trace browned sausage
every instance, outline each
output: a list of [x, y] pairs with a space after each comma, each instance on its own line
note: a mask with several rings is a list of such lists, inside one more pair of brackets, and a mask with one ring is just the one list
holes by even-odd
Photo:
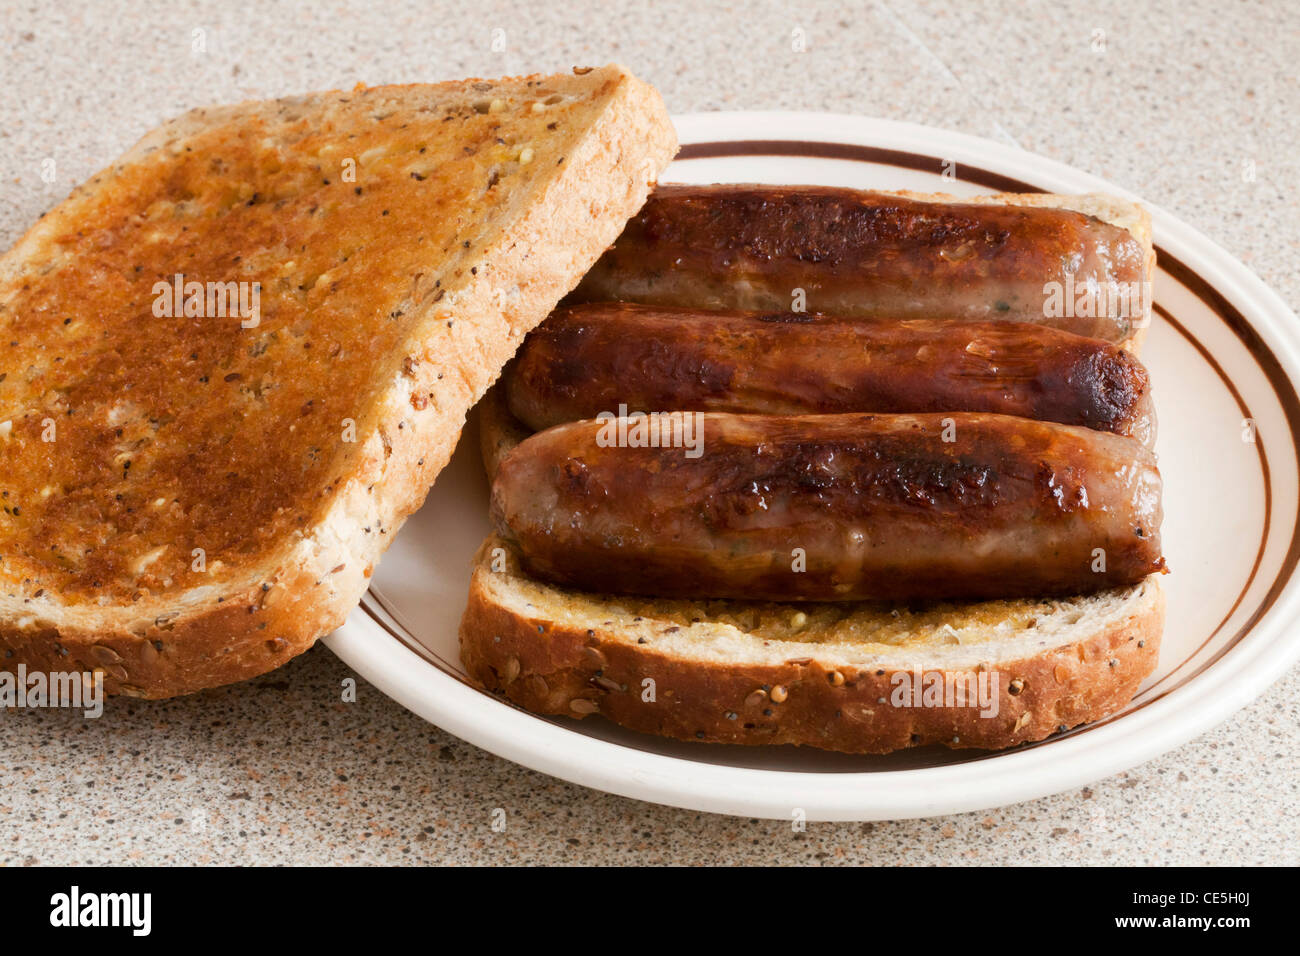
[[1161, 482], [1152, 454], [1131, 439], [1091, 430], [989, 414], [756, 416], [679, 412], [702, 426], [702, 454], [692, 458], [685, 447], [618, 447], [617, 429], [636, 425], [627, 418], [559, 425], [527, 439], [502, 461], [492, 490], [492, 514], [499, 532], [517, 548], [527, 571], [538, 578], [589, 591], [674, 597], [806, 600], [981, 598], [1062, 595], [1133, 583], [1164, 567], [1160, 546]]
[[860, 412], [991, 412], [1083, 426], [1136, 438], [1149, 446], [1154, 441], [1154, 419], [1147, 372], [1138, 360], [1118, 346], [1039, 325], [922, 320], [886, 322], [798, 314], [673, 309], [620, 303], [597, 303], [560, 308], [529, 336], [505, 380], [506, 399], [514, 416], [536, 430], [625, 408], [645, 412], [678, 410], [781, 414]]
[[[584, 278], [570, 301], [620, 300], [667, 306], [801, 311], [869, 318], [924, 318], [1037, 322], [1113, 342], [1125, 341], [1149, 310], [1145, 247], [1128, 230], [1072, 210], [1048, 207], [922, 201], [888, 193], [815, 186], [715, 185], [711, 186], [660, 186], [612, 247]], [[1078, 307], [1078, 295], [1087, 288], [1103, 291]], [[797, 288], [807, 295], [802, 310], [793, 300]], [[1050, 282], [1062, 295], [1054, 299], [1044, 290]]]

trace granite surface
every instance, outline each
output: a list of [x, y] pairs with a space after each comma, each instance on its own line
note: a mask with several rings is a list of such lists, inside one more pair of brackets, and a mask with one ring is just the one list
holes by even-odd
[[[6, 247], [43, 211], [159, 121], [193, 106], [341, 86], [548, 71], [617, 59], [659, 86], [673, 112], [760, 108], [840, 111], [916, 121], [1013, 143], [1103, 176], [1175, 211], [1250, 265], [1294, 307], [1300, 301], [1298, 187], [1300, 180], [1300, 7], [1293, 3], [1137, 2], [1042, 4], [893, 0], [877, 3], [707, 3], [335, 2], [308, 3], [0, 4], [0, 239]], [[62, 711], [0, 711], [0, 862], [13, 864], [90, 862], [281, 863], [1089, 863], [1300, 863], [1300, 668], [1214, 731], [1134, 770], [1058, 796], [994, 810], [934, 819], [870, 824], [813, 824], [796, 834], [787, 822], [735, 819], [660, 807], [586, 790], [520, 768], [438, 731], [361, 681], [355, 705], [338, 699], [348, 668], [321, 646], [271, 676], [167, 702], [114, 701], [104, 720], [86, 720]], [[508, 811], [504, 833], [490, 826], [497, 807]], [[47, 159], [55, 160], [53, 183], [41, 177]]]

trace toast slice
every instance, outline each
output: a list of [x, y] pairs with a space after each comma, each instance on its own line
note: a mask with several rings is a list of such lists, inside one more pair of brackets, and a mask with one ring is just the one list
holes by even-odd
[[[852, 753], [883, 753], [914, 746], [998, 749], [1042, 739], [1052, 733], [1109, 715], [1125, 705], [1156, 666], [1164, 620], [1164, 596], [1156, 574], [1135, 585], [1064, 599], [1021, 599], [900, 605], [886, 602], [788, 602], [671, 600], [585, 593], [532, 579], [503, 539], [491, 535], [475, 557], [468, 602], [460, 628], [461, 658], [473, 680], [533, 712], [582, 718], [596, 712], [630, 729], [686, 740], [741, 744], [796, 744]], [[477, 405], [481, 452], [490, 481], [503, 458], [532, 432], [511, 414], [497, 386]], [[983, 703], [947, 696], [948, 687], [986, 693]], [[942, 697], [938, 704], [909, 695], [929, 682]], [[645, 679], [652, 679], [653, 699], [645, 699]]]
[[676, 151], [675, 135], [658, 92], [616, 65], [557, 76], [365, 88], [194, 111], [153, 132], [46, 215], [0, 262], [0, 646], [5, 670], [103, 671], [107, 691], [155, 699], [240, 680], [277, 667], [340, 624], [362, 595], [374, 565], [407, 515], [418, 507], [455, 445], [466, 415], [522, 340], [615, 238]]
[[633, 730], [689, 741], [755, 745], [792, 744], [853, 753], [883, 753], [915, 746], [998, 749], [1030, 741], [1113, 713], [1129, 701], [1157, 662], [1165, 599], [1155, 576], [1133, 586], [1065, 599], [1021, 599], [905, 606], [868, 602], [844, 604], [669, 600], [583, 593], [539, 582], [524, 574], [503, 539], [489, 537], [477, 556], [460, 633], [461, 658], [473, 680], [532, 712], [581, 718], [597, 713]]

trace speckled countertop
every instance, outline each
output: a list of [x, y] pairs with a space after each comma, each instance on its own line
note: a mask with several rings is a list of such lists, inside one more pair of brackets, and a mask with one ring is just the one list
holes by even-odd
[[[341, 86], [548, 71], [618, 59], [660, 87], [671, 111], [765, 108], [839, 111], [916, 121], [1010, 142], [1101, 175], [1179, 213], [1253, 268], [1294, 306], [1300, 301], [1300, 219], [1296, 217], [1300, 161], [1300, 6], [1281, 0], [1268, 4], [1116, 0], [1084, 4], [954, 3], [947, 0], [727, 3], [370, 2], [176, 3], [0, 4], [0, 238], [6, 248], [43, 211], [156, 123], [193, 106]], [[60, 711], [0, 711], [0, 862], [401, 863], [1290, 863], [1300, 861], [1300, 668], [1217, 729], [1133, 771], [1051, 798], [995, 810], [935, 819], [868, 824], [815, 824], [796, 834], [786, 822], [733, 819], [660, 807], [586, 790], [512, 765], [439, 731], [361, 682], [357, 704], [338, 702], [346, 666], [320, 646], [280, 671], [245, 684], [166, 702], [115, 701], [100, 721]], [[510, 827], [493, 833], [490, 814], [507, 807]], [[791, 51], [794, 29], [805, 31], [807, 51]], [[1257, 166], [1254, 183], [1239, 175], [1246, 159]], [[53, 184], [40, 177], [48, 158], [56, 160]], [[1093, 50], [1096, 30], [1105, 31], [1105, 53]]]

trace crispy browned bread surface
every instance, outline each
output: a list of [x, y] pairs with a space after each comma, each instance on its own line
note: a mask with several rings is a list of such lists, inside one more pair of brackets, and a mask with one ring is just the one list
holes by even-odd
[[[194, 111], [161, 127], [45, 216], [0, 262], [0, 494], [0, 637], [5, 669], [104, 670], [108, 690], [156, 698], [238, 680], [276, 667], [342, 622], [364, 590], [373, 566], [406, 516], [418, 507], [455, 444], [465, 416], [522, 340], [616, 236], [675, 152], [675, 137], [658, 93], [616, 65], [557, 76], [366, 88]], [[202, 313], [158, 303], [178, 274], [187, 282], [220, 283], [259, 297], [256, 315]]]
[[[664, 600], [590, 594], [547, 585], [522, 574], [514, 556], [500, 539], [489, 537], [480, 550], [460, 631], [461, 659], [476, 682], [533, 712], [583, 718], [597, 713], [633, 730], [689, 741], [740, 744], [796, 744], [852, 753], [881, 753], [918, 746], [997, 749], [1042, 739], [1059, 730], [1102, 718], [1124, 707], [1156, 664], [1164, 612], [1164, 596], [1155, 576], [1136, 585], [1069, 599], [1027, 599], [906, 606], [863, 602], [847, 604]], [[937, 687], [937, 700], [910, 693]]]

